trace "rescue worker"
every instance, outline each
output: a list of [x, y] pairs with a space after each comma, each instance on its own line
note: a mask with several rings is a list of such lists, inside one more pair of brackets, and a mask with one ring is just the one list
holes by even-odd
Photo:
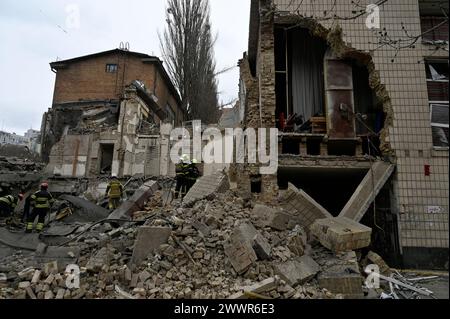
[[186, 195], [187, 185], [188, 187], [188, 182], [187, 178], [189, 173], [189, 163], [190, 165], [189, 157], [188, 155], [184, 155], [180, 158], [180, 162], [176, 165], [176, 181], [175, 198], [179, 198], [180, 194], [182, 198]]
[[23, 196], [22, 194], [22, 198], [20, 194], [16, 199], [13, 195], [6, 195], [8, 196], [0, 197], [0, 217], [11, 217], [20, 200], [24, 197]]
[[123, 186], [118, 179], [117, 176], [113, 175], [111, 181], [108, 185], [106, 191], [106, 196], [109, 200], [109, 204], [108, 205], [110, 210], [113, 210], [117, 209], [120, 205], [121, 199], [123, 198], [123, 194], [124, 188]]
[[36, 231], [39, 232], [43, 231], [46, 216], [50, 211], [51, 207], [55, 201], [52, 196], [48, 190], [49, 184], [45, 182], [41, 184], [40, 190], [32, 195], [30, 199], [30, 206], [32, 210], [31, 214], [28, 216], [26, 229], [26, 233], [32, 233], [35, 219], [38, 217], [38, 223], [36, 227]]
[[187, 188], [186, 192], [190, 192], [189, 191], [195, 184], [197, 180], [200, 176], [200, 173], [197, 166], [198, 162], [197, 160], [193, 159], [192, 162], [189, 163], [187, 169]]

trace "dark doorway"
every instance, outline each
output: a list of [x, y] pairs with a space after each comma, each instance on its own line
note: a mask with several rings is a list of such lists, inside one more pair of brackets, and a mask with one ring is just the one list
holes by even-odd
[[113, 159], [114, 149], [114, 144], [101, 144], [100, 147], [100, 174], [111, 174], [112, 170]]

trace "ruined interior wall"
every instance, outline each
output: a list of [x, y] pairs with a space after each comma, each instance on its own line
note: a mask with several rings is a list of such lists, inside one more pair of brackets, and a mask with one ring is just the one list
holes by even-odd
[[[335, 50], [345, 55], [359, 54], [355, 50], [371, 55], [373, 63], [367, 63], [371, 77], [371, 86], [383, 100], [387, 117], [387, 128], [382, 135], [384, 152], [389, 155], [393, 155], [397, 165], [397, 171], [395, 181], [400, 219], [399, 224], [401, 247], [409, 247], [448, 248], [449, 239], [448, 226], [448, 209], [449, 205], [448, 192], [448, 150], [441, 151], [433, 149], [425, 68], [423, 58], [432, 54], [435, 57], [448, 57], [448, 53], [441, 51], [435, 52], [419, 41], [414, 48], [401, 50], [396, 57], [393, 48], [387, 47], [376, 50], [377, 34], [366, 27], [365, 22], [367, 15], [353, 20], [339, 22], [342, 32], [336, 32], [326, 35]], [[403, 36], [401, 21], [410, 33], [415, 35], [421, 33], [418, 0], [405, 0], [403, 1], [390, 1], [381, 7], [381, 24], [394, 38]], [[317, 16], [321, 16], [325, 10], [332, 10], [332, 2], [324, 0], [274, 0], [278, 11], [290, 11], [297, 10], [304, 16], [310, 16], [312, 12]], [[336, 7], [339, 16], [350, 16], [353, 5], [349, 3], [338, 3]], [[320, 22], [323, 27], [338, 30], [332, 20]], [[424, 176], [424, 165], [431, 165], [431, 176]], [[436, 213], [428, 213], [433, 206], [439, 207]], [[361, 7], [371, 3], [371, 1], [361, 1]], [[323, 30], [317, 27], [314, 31], [319, 35]], [[341, 33], [344, 41], [339, 40]], [[390, 61], [395, 57], [394, 63]]]
[[66, 135], [52, 149], [50, 156], [50, 161], [46, 169], [46, 173], [62, 176], [84, 178], [88, 172], [90, 148], [92, 140], [90, 135]]

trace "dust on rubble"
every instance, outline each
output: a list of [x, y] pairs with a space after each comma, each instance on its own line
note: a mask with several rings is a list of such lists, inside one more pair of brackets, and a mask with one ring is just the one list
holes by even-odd
[[[158, 191], [147, 202], [145, 209], [135, 212], [129, 222], [109, 222], [101, 221], [71, 225], [59, 225], [58, 231], [50, 226], [49, 233], [66, 234], [61, 237], [44, 235], [45, 243], [40, 243], [35, 252], [15, 250], [8, 254], [0, 256], [0, 298], [37, 299], [176, 299], [258, 298], [308, 299], [361, 298], [369, 291], [363, 291], [363, 280], [356, 252], [336, 254], [326, 249], [299, 225], [284, 231], [279, 231], [262, 222], [254, 210], [263, 209], [270, 212], [270, 208], [257, 204], [250, 205], [231, 191], [198, 202], [191, 208], [183, 207], [179, 200], [167, 205], [162, 191]], [[357, 282], [352, 291], [332, 292], [343, 281]], [[67, 266], [73, 264], [79, 268], [80, 274], [66, 272]], [[377, 262], [379, 256], [371, 253], [369, 262]], [[79, 277], [79, 285], [71, 285], [75, 279]], [[353, 269], [354, 273], [349, 278], [348, 269]], [[382, 291], [370, 292], [378, 297]], [[0, 245], [0, 251], [7, 248]]]

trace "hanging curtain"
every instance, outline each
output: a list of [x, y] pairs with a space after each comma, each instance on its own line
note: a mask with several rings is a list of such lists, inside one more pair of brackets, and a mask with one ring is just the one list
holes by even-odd
[[324, 114], [325, 107], [324, 94], [324, 77], [323, 73], [324, 63], [324, 56], [327, 48], [325, 42], [310, 35], [309, 31], [302, 29], [296, 29], [291, 32], [291, 42], [292, 46], [291, 57], [291, 83], [293, 103], [293, 112], [303, 116], [304, 121], [308, 121], [312, 117], [318, 114]]

